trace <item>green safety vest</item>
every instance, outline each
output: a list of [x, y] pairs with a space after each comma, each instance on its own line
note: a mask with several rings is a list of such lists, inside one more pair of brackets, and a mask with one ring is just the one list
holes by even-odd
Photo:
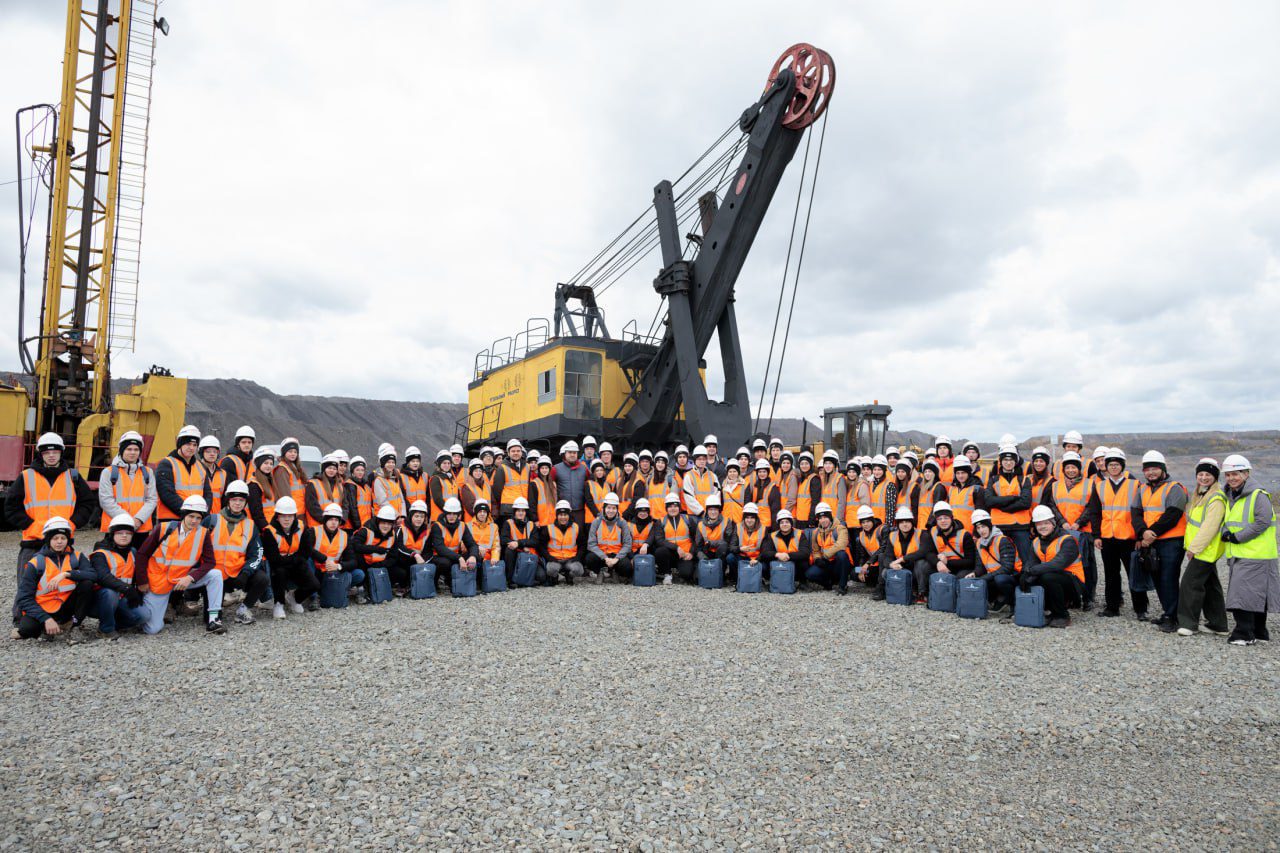
[[[1259, 560], [1277, 559], [1278, 554], [1276, 534], [1276, 517], [1273, 509], [1267, 530], [1248, 542], [1236, 544], [1224, 542], [1226, 557], [1231, 558]], [[1254, 507], [1258, 494], [1267, 494], [1263, 489], [1257, 489], [1250, 493], [1247, 499], [1228, 503], [1223, 526], [1225, 530], [1239, 532], [1254, 519]]]
[[[1216, 490], [1209, 498], [1193, 508], [1189, 509], [1186, 515], [1187, 524], [1184, 534], [1184, 548], [1189, 549], [1192, 543], [1197, 536], [1209, 505], [1215, 502], [1220, 502], [1225, 506], [1226, 500], [1222, 490]], [[1225, 543], [1216, 535], [1200, 554], [1196, 555], [1196, 559], [1209, 563], [1215, 562], [1221, 557]]]

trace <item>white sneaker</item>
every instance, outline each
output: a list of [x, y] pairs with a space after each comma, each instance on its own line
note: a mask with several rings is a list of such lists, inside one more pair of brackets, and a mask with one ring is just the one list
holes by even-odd
[[234, 620], [236, 624], [244, 624], [242, 625], [254, 624], [256, 620], [249, 608], [242, 603], [237, 608]]
[[1176, 632], [1178, 636], [1186, 637], [1190, 637], [1195, 635], [1197, 631], [1189, 629], [1183, 627], [1179, 627]]
[[274, 619], [286, 619], [286, 613], [284, 605], [277, 602], [273, 607], [272, 615]]
[[285, 605], [289, 612], [300, 614], [304, 612], [304, 607], [298, 603], [293, 590], [287, 590], [283, 596]]
[[663, 584], [668, 586], [673, 584], [673, 578], [670, 574], [663, 576]]

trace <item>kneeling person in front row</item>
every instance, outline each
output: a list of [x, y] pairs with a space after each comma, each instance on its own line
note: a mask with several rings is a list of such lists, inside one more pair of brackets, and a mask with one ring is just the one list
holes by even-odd
[[117, 629], [127, 629], [143, 625], [147, 621], [148, 613], [142, 594], [134, 583], [137, 570], [136, 551], [132, 546], [136, 523], [133, 517], [127, 513], [120, 513], [110, 519], [108, 529], [102, 541], [97, 544], [89, 559], [96, 576], [95, 608], [101, 634], [107, 637], [116, 636]]
[[736, 525], [722, 514], [722, 499], [719, 493], [713, 492], [704, 499], [704, 517], [695, 524], [694, 549], [695, 560], [712, 559], [721, 559], [724, 571], [725, 584], [732, 586], [736, 583], [738, 558], [736, 553], [737, 535]]
[[885, 537], [885, 527], [876, 516], [873, 507], [863, 504], [857, 508], [858, 530], [856, 535], [852, 535], [853, 569], [858, 581], [869, 587], [878, 586], [880, 571], [879, 560]]
[[43, 636], [51, 639], [66, 631], [72, 643], [89, 638], [80, 631], [93, 601], [93, 586], [95, 574], [88, 560], [72, 546], [71, 523], [65, 518], [53, 515], [42, 524], [42, 544], [23, 565], [19, 573], [15, 609], [19, 615], [14, 638], [30, 639]]
[[1032, 523], [1036, 536], [1032, 543], [1032, 556], [1021, 572], [1020, 585], [1024, 591], [1036, 585], [1044, 588], [1045, 605], [1050, 615], [1049, 627], [1064, 628], [1070, 624], [1068, 606], [1080, 607], [1084, 581], [1084, 570], [1078, 544], [1074, 537], [1059, 528], [1055, 515], [1049, 507], [1042, 505], [1032, 511]]
[[929, 533], [935, 554], [934, 564], [922, 575], [917, 568], [916, 581], [928, 594], [930, 576], [935, 573], [952, 574], [958, 578], [970, 576], [974, 573], [976, 561], [976, 547], [973, 537], [955, 521], [953, 511], [948, 502], [938, 501], [933, 506], [934, 527]]
[[[224, 578], [224, 591], [240, 589], [246, 594], [235, 615], [236, 624], [251, 624], [256, 621], [251, 609], [259, 602], [271, 597], [270, 579], [256, 525], [247, 512], [249, 489], [245, 482], [237, 480], [228, 485], [225, 492], [223, 509], [216, 515], [206, 517], [202, 523], [210, 530], [216, 568]], [[206, 590], [205, 612], [222, 609], [222, 600], [210, 601]]]
[[978, 509], [973, 512], [971, 520], [976, 541], [977, 561], [973, 572], [961, 577], [986, 576], [988, 580], [988, 597], [994, 614], [1011, 613], [1014, 602], [1014, 592], [1018, 584], [1019, 565], [1015, 544], [994, 524], [987, 510]]
[[895, 513], [895, 529], [886, 536], [880, 559], [882, 570], [874, 600], [885, 600], [885, 583], [884, 570], [898, 570], [905, 569], [912, 572], [915, 583], [914, 595], [922, 601], [928, 589], [920, 585], [919, 580], [923, 572], [925, 579], [936, 562], [936, 558], [931, 537], [921, 535], [916, 528], [916, 516], [909, 506], [900, 506]]
[[681, 513], [681, 497], [673, 491], [665, 496], [666, 513], [658, 527], [654, 553], [657, 572], [663, 576], [663, 585], [672, 585], [676, 573], [686, 582], [691, 583], [695, 581], [696, 569], [693, 559], [693, 527], [688, 517]]
[[138, 584], [140, 590], [145, 593], [144, 603], [148, 611], [148, 619], [143, 632], [153, 635], [163, 631], [165, 614], [172, 592], [183, 593], [188, 590], [204, 590], [208, 597], [206, 629], [209, 633], [222, 634], [226, 631], [220, 618], [223, 592], [223, 575], [215, 566], [215, 555], [211, 532], [202, 524], [209, 507], [203, 496], [193, 495], [181, 502], [181, 519], [167, 521], [155, 526], [138, 551], [137, 564], [146, 566], [146, 575], [143, 583]]
[[[313, 584], [318, 591], [321, 586], [323, 578], [332, 574], [345, 574], [347, 580], [346, 589], [362, 585], [366, 578], [366, 572], [359, 564], [359, 559], [351, 545], [351, 536], [342, 527], [348, 514], [340, 504], [330, 503], [323, 508], [321, 527], [309, 527], [302, 535], [301, 552], [309, 557], [307, 569], [313, 574]], [[318, 595], [314, 595], [306, 600], [306, 607], [311, 610], [319, 608]]]
[[810, 546], [807, 538], [802, 531], [795, 529], [793, 516], [789, 510], [784, 509], [779, 511], [775, 517], [776, 525], [775, 531], [766, 537], [761, 557], [766, 580], [771, 574], [771, 563], [775, 561], [793, 564], [796, 580], [804, 577], [810, 554]]
[[833, 585], [839, 595], [846, 595], [851, 563], [848, 552], [849, 540], [848, 532], [844, 525], [836, 522], [830, 504], [820, 501], [815, 508], [816, 525], [810, 532], [810, 564], [805, 575], [807, 580], [823, 585], [824, 589], [831, 590]]
[[452, 570], [455, 565], [462, 571], [475, 571], [480, 564], [480, 554], [471, 530], [462, 520], [462, 503], [457, 497], [449, 497], [444, 501], [443, 511], [433, 524], [430, 542], [432, 560], [437, 570], [437, 585], [444, 583], [451, 589]]
[[524, 497], [516, 497], [511, 504], [511, 516], [502, 524], [500, 532], [502, 557], [505, 564], [508, 586], [514, 586], [517, 560], [521, 554], [532, 554], [537, 560], [537, 567], [535, 571], [535, 583], [545, 583], [546, 577], [545, 565], [538, 553], [538, 529], [536, 524], [529, 516], [529, 501]]
[[555, 506], [555, 520], [542, 529], [542, 554], [546, 567], [546, 581], [548, 585], [554, 585], [562, 579], [571, 586], [575, 578], [581, 578], [585, 571], [581, 558], [578, 543], [580, 527], [577, 522], [571, 520], [572, 507], [567, 500], [559, 500]]
[[632, 575], [631, 550], [631, 533], [628, 525], [619, 514], [620, 501], [616, 493], [610, 492], [604, 496], [601, 514], [592, 523], [589, 530], [584, 562], [586, 570], [594, 575], [598, 583], [603, 583], [606, 577], [616, 576], [628, 579]]

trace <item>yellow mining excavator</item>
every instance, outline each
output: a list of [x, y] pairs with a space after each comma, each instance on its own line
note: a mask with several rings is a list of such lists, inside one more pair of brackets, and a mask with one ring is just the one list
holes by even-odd
[[[170, 24], [157, 14], [156, 0], [68, 0], [60, 101], [23, 108], [17, 112], [20, 246], [19, 353], [25, 376], [0, 385], [0, 491], [16, 478], [31, 456], [34, 437], [48, 431], [62, 435], [81, 474], [92, 480], [111, 459], [119, 434], [132, 429], [145, 436], [144, 458], [153, 463], [171, 449], [186, 412], [186, 380], [155, 367], [128, 393], [111, 395], [111, 353], [134, 349], [139, 276], [140, 245], [156, 33], [168, 34]], [[32, 227], [40, 198], [47, 198], [45, 258], [38, 327], [28, 330], [26, 259]]]

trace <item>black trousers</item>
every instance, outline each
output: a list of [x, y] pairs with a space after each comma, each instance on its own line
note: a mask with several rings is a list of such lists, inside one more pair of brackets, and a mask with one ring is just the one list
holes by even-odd
[[1192, 558], [1188, 562], [1180, 583], [1177, 615], [1179, 626], [1194, 631], [1198, 631], [1202, 612], [1208, 629], [1224, 633], [1228, 628], [1224, 593], [1215, 564]]
[[294, 588], [294, 600], [301, 603], [319, 592], [320, 581], [313, 563], [308, 559], [299, 559], [279, 566], [272, 564], [271, 569], [271, 586], [276, 603], [283, 603], [285, 591], [291, 587]]
[[1231, 611], [1236, 623], [1235, 627], [1231, 634], [1231, 638], [1240, 638], [1252, 640], [1261, 639], [1269, 639], [1269, 634], [1266, 623], [1267, 613], [1235, 609]]
[[693, 582], [696, 574], [696, 567], [692, 557], [687, 560], [681, 559], [676, 547], [668, 544], [664, 544], [657, 547], [654, 553], [656, 567], [658, 575], [675, 575], [687, 582]]
[[[239, 589], [245, 592], [244, 606], [251, 608], [260, 601], [264, 600], [266, 591], [270, 584], [270, 578], [266, 568], [260, 568], [255, 571], [242, 570], [239, 575], [233, 578], [229, 577], [224, 578], [224, 597], [226, 592]], [[283, 589], [278, 592], [283, 597]], [[223, 603], [219, 602], [220, 609]], [[206, 604], [206, 617], [208, 609]]]
[[[611, 570], [620, 577], [630, 578], [634, 572], [630, 555], [620, 554], [618, 561]], [[584, 558], [584, 567], [587, 571], [598, 572], [606, 570], [605, 562], [593, 552], [588, 551]]]
[[1030, 580], [1030, 585], [1038, 585], [1044, 588], [1045, 604], [1051, 618], [1069, 618], [1068, 607], [1080, 607], [1083, 585], [1070, 573], [1059, 570], [1052, 570], [1043, 573]]
[[1134, 540], [1103, 538], [1101, 552], [1104, 571], [1105, 589], [1105, 609], [1118, 612], [1123, 604], [1122, 577], [1128, 570], [1129, 562], [1135, 547]]
[[[90, 581], [81, 581], [76, 583], [75, 588], [52, 618], [62, 625], [72, 619], [78, 624], [84, 620], [94, 600], [94, 584]], [[26, 639], [36, 638], [44, 633], [44, 620], [27, 614], [21, 614], [17, 626], [21, 638]]]

